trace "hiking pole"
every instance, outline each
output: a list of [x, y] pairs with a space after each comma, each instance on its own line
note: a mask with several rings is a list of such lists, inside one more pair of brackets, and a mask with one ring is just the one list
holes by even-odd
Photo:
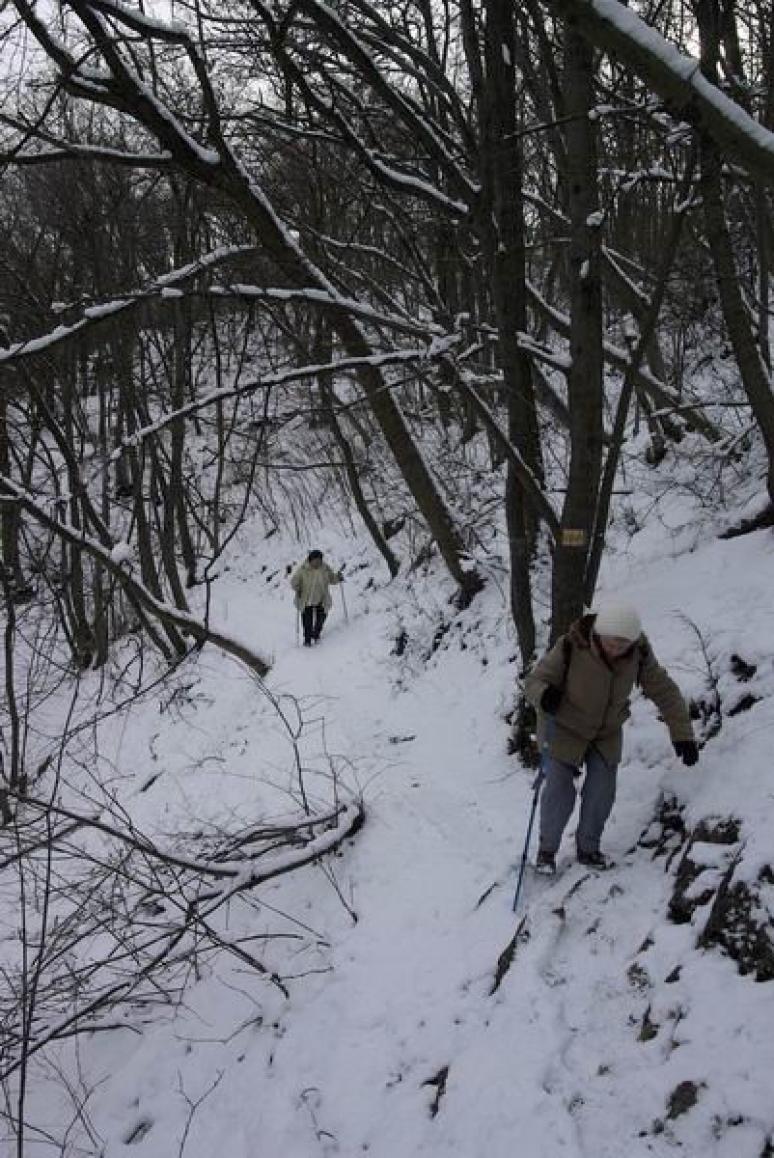
[[541, 788], [546, 777], [545, 768], [546, 761], [550, 753], [550, 748], [556, 727], [556, 721], [554, 716], [550, 715], [547, 722], [545, 735], [542, 746], [539, 769], [532, 786], [533, 790], [533, 797], [530, 815], [521, 863], [513, 903], [512, 912], [516, 912], [529, 850], [529, 846]]
[[541, 766], [532, 785], [533, 791], [533, 797], [529, 821], [512, 908], [512, 912], [516, 912], [521, 890], [529, 849], [532, 831], [540, 792], [545, 775], [541, 762]]
[[346, 601], [344, 593], [343, 582], [343, 578], [340, 586], [339, 584], [345, 622], [347, 625], [349, 621]]
[[300, 647], [300, 625], [301, 615], [300, 610], [296, 607], [296, 645]]

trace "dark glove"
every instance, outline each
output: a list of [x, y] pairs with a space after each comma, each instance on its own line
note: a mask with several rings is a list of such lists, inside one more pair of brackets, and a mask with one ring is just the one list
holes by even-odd
[[699, 756], [699, 751], [696, 742], [692, 740], [686, 741], [683, 740], [673, 741], [673, 746], [676, 753], [682, 760], [686, 766], [692, 766], [698, 762]]
[[339, 582], [343, 582], [344, 580], [343, 569], [340, 569], [337, 574], [337, 578]]
[[543, 693], [541, 697], [540, 704], [542, 710], [549, 715], [555, 714], [561, 702], [563, 695], [562, 689], [552, 686], [548, 686]]

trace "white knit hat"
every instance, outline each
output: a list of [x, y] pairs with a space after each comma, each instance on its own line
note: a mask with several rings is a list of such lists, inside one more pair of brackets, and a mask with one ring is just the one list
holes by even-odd
[[638, 612], [632, 605], [625, 602], [611, 601], [602, 604], [597, 611], [594, 625], [594, 629], [598, 635], [625, 639], [635, 642], [642, 633], [642, 625]]

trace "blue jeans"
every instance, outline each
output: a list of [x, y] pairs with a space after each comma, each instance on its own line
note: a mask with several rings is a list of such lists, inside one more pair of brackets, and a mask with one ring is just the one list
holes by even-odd
[[[598, 852], [603, 830], [615, 800], [617, 765], [608, 763], [594, 746], [589, 746], [585, 756], [586, 772], [581, 791], [581, 810], [576, 835], [577, 847], [584, 852]], [[558, 850], [564, 830], [574, 809], [577, 794], [575, 780], [581, 770], [576, 766], [546, 755], [543, 761], [545, 779], [542, 791], [540, 819], [540, 850], [554, 853]]]

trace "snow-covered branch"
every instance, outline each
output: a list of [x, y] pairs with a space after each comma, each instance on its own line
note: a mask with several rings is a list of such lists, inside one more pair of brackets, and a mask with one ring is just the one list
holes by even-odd
[[[332, 6], [313, 0], [299, 0], [299, 8], [307, 13], [345, 56], [352, 61], [374, 91], [378, 92], [387, 105], [438, 164], [456, 195], [460, 207], [465, 213], [477, 194], [477, 188], [460, 167], [434, 125], [419, 107], [415, 106], [408, 97], [390, 84], [382, 71], [378, 69], [371, 53]], [[449, 198], [449, 209], [454, 205], [453, 199]]]
[[220, 247], [181, 267], [157, 278], [145, 289], [118, 299], [92, 305], [85, 308], [81, 317], [75, 322], [60, 325], [39, 337], [16, 343], [0, 349], [0, 365], [18, 363], [36, 356], [49, 353], [55, 347], [83, 336], [84, 332], [130, 311], [155, 298], [176, 297], [180, 294], [179, 287], [185, 285], [199, 275], [227, 262], [255, 254], [255, 246], [240, 245]]
[[209, 622], [204, 621], [157, 597], [126, 567], [132, 553], [127, 543], [117, 543], [111, 550], [76, 526], [51, 513], [43, 501], [22, 488], [6, 475], [0, 474], [0, 505], [13, 504], [58, 538], [81, 549], [98, 562], [119, 582], [144, 610], [159, 621], [172, 624], [200, 644], [211, 642], [244, 664], [251, 671], [262, 678], [268, 674], [271, 665], [247, 644]]
[[[79, 1033], [131, 1025], [121, 1012], [131, 1000], [133, 1014], [184, 976], [189, 953], [228, 953], [275, 985], [287, 999], [289, 991], [281, 975], [256, 957], [249, 939], [235, 936], [214, 921], [218, 913], [244, 895], [264, 883], [318, 861], [360, 830], [365, 816], [362, 800], [350, 799], [292, 821], [218, 833], [209, 858], [163, 848], [136, 828], [108, 793], [98, 811], [78, 809], [62, 802], [60, 790], [50, 799], [14, 793], [26, 829], [38, 835], [24, 850], [26, 873], [37, 872], [36, 852], [43, 867], [41, 886], [53, 890], [50, 878], [44, 886], [46, 857], [53, 852], [58, 864], [55, 888], [60, 888], [66, 873], [66, 895], [71, 905], [60, 911], [55, 930], [41, 932], [39, 992], [34, 1024], [24, 1025], [25, 1008], [11, 984], [0, 1004], [6, 1047], [0, 1062], [0, 1082], [7, 1079], [50, 1044]], [[58, 949], [42, 959], [46, 935]], [[0, 870], [17, 865], [18, 856], [4, 858]], [[81, 950], [99, 940], [99, 953]], [[54, 828], [53, 819], [69, 822]], [[261, 938], [266, 946], [273, 934]]]
[[632, 68], [668, 105], [673, 113], [709, 135], [722, 148], [769, 182], [774, 183], [774, 135], [702, 75], [698, 60], [681, 52], [627, 6], [617, 0], [555, 0], [554, 7], [596, 45], [605, 49]]
[[[334, 809], [317, 816], [305, 816], [296, 823], [271, 826], [264, 831], [260, 826], [248, 837], [242, 833], [241, 843], [255, 845], [254, 852], [246, 852], [238, 858], [214, 861], [180, 854], [160, 847], [144, 835], [125, 825], [121, 828], [100, 816], [81, 813], [60, 803], [55, 804], [26, 795], [17, 795], [24, 808], [70, 820], [80, 829], [93, 829], [127, 846], [145, 857], [175, 868], [191, 871], [203, 877], [230, 882], [229, 893], [258, 885], [306, 864], [331, 851], [364, 822], [364, 810], [362, 802], [341, 803]], [[276, 848], [288, 845], [286, 850], [278, 852]], [[69, 835], [73, 829], [63, 829]], [[271, 848], [273, 855], [266, 855]]]

